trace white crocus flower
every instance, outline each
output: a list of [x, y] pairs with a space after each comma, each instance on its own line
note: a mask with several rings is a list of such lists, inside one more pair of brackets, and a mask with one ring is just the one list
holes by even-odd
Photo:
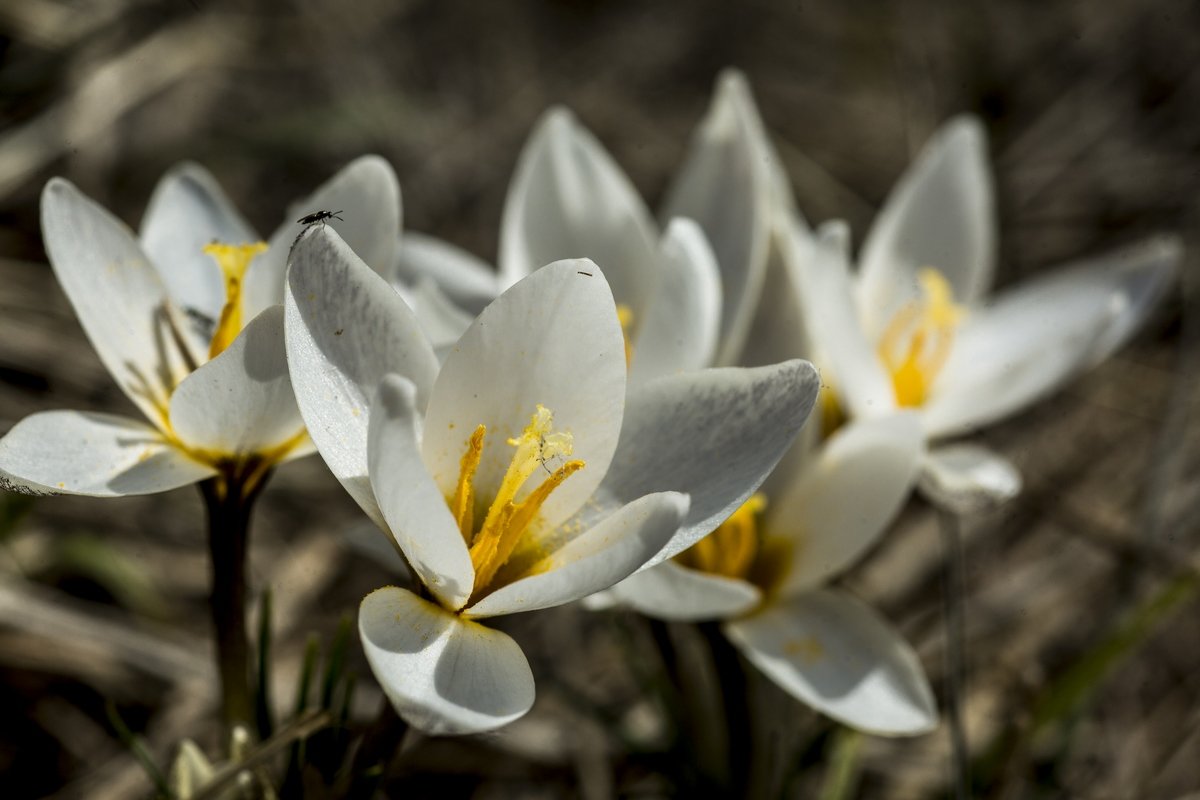
[[706, 534], [750, 496], [803, 424], [818, 389], [812, 365], [798, 361], [755, 370], [709, 370], [663, 379], [627, 393], [624, 343], [612, 294], [600, 270], [589, 260], [562, 261], [537, 270], [489, 304], [450, 351], [441, 369], [411, 310], [330, 231], [314, 230], [303, 236], [294, 251], [286, 299], [286, 343], [297, 399], [316, 445], [333, 472], [369, 516], [390, 535], [418, 581], [415, 592], [391, 586], [369, 594], [360, 608], [359, 629], [368, 660], [388, 697], [405, 720], [428, 732], [469, 732], [496, 728], [526, 713], [534, 699], [533, 677], [519, 646], [506, 635], [479, 624], [483, 618], [563, 604], [611, 586], [651, 560], [672, 556]]
[[566, 109], [554, 108], [542, 117], [521, 154], [506, 200], [500, 239], [499, 282], [509, 287], [543, 265], [564, 258], [588, 257], [603, 269], [613, 291], [626, 342], [631, 384], [639, 384], [656, 377], [708, 367], [714, 360], [720, 321], [720, 281], [713, 252], [699, 227], [689, 219], [674, 218], [661, 236], [639, 193], [600, 143]]
[[[1170, 286], [1181, 254], [1178, 240], [1166, 236], [1062, 268], [989, 298], [995, 254], [994, 202], [983, 128], [975, 118], [961, 117], [946, 123], [898, 183], [864, 241], [857, 277], [849, 271], [849, 235], [843, 223], [826, 224], [813, 238], [798, 223], [790, 240], [811, 337], [840, 408], [856, 419], [886, 414], [898, 408], [918, 409], [925, 436], [935, 444], [1008, 416], [1052, 392], [1072, 376], [1106, 358], [1135, 332]], [[1005, 459], [977, 445], [937, 445], [927, 457], [921, 488], [941, 503], [961, 511], [1017, 493], [1020, 475]]]
[[[148, 423], [111, 414], [64, 411], [39, 412], [17, 423], [0, 442], [0, 485], [16, 491], [112, 496], [164, 491], [227, 472], [249, 487], [275, 464], [311, 452], [287, 373], [283, 344], [282, 283], [287, 249], [301, 226], [286, 221], [264, 246], [204, 169], [186, 163], [169, 172], [158, 185], [143, 222], [141, 241], [122, 223], [64, 179], [52, 179], [42, 194], [42, 230], [52, 266], [88, 337], [116, 382], [145, 416]], [[342, 211], [345, 222], [335, 222], [375, 265], [391, 265], [399, 210], [398, 188], [390, 168], [377, 157], [356, 160], [306, 200], [292, 207], [288, 217], [321, 209]]]
[[[774, 242], [774, 229], [780, 213], [799, 216], [777, 154], [771, 145], [745, 76], [737, 70], [726, 70], [718, 77], [711, 105], [693, 135], [686, 158], [669, 189], [660, 218], [686, 217], [697, 222], [712, 245], [719, 271], [722, 301], [715, 363], [719, 365], [744, 364], [747, 360], [746, 348], [751, 345], [758, 308], [781, 299], [770, 294], [771, 272], [778, 255]], [[751, 361], [760, 355], [771, 361], [769, 354], [750, 354]]]
[[805, 466], [795, 471], [781, 464], [771, 484], [782, 487], [776, 495], [756, 494], [710, 535], [670, 561], [632, 576], [609, 592], [603, 601], [623, 603], [651, 617], [680, 621], [723, 620], [722, 629], [748, 660], [795, 698], [856, 729], [884, 735], [913, 735], [933, 729], [937, 718], [931, 690], [913, 649], [873, 610], [843, 590], [824, 586], [874, 545], [908, 497], [917, 474], [923, 450], [921, 429], [913, 413], [902, 413], [848, 425], [834, 434]]

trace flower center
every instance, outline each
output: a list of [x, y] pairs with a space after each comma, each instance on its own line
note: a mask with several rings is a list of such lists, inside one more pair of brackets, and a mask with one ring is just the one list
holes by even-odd
[[628, 367], [631, 362], [633, 354], [632, 339], [632, 331], [635, 321], [635, 315], [632, 309], [626, 304], [619, 302], [616, 306], [616, 311], [619, 323], [623, 334], [626, 363]]
[[[572, 474], [585, 466], [583, 460], [568, 460], [552, 470], [548, 462], [569, 457], [573, 450], [573, 436], [568, 432], [553, 432], [553, 413], [539, 404], [528, 425], [519, 437], [507, 439], [508, 444], [516, 448], [506, 472], [481, 524], [476, 528], [474, 477], [482, 457], [487, 427], [481, 423], [471, 435], [460, 463], [460, 472], [455, 491], [448, 503], [468, 547], [475, 572], [473, 597], [485, 593], [501, 568], [507, 563], [550, 494]], [[548, 476], [518, 501], [517, 494], [540, 468]]]
[[242, 287], [245, 274], [254, 257], [267, 249], [266, 242], [260, 242], [235, 245], [214, 241], [203, 248], [204, 252], [214, 258], [222, 271], [225, 283], [226, 297], [210, 346], [209, 359], [214, 358], [226, 349], [242, 328]]
[[766, 506], [766, 495], [756, 492], [714, 531], [677, 556], [676, 561], [684, 566], [700, 571], [732, 578], [748, 578], [762, 545], [759, 527], [759, 516]]
[[934, 268], [921, 268], [917, 276], [923, 296], [901, 307], [890, 320], [879, 342], [878, 353], [891, 375], [897, 404], [903, 407], [921, 406], [928, 398], [930, 389], [949, 356], [955, 330], [965, 316], [966, 308], [954, 302], [952, 288], [943, 275]]

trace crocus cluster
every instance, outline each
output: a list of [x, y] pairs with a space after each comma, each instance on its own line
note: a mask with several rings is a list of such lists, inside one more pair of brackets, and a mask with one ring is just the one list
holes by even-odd
[[[836, 220], [812, 229], [802, 215], [743, 76], [724, 73], [656, 217], [603, 146], [564, 108], [546, 112], [519, 158], [504, 207], [496, 268], [446, 242], [401, 229], [399, 184], [386, 161], [365, 156], [288, 209], [283, 226], [261, 243], [206, 171], [184, 164], [161, 180], [137, 235], [63, 179], [51, 180], [42, 196], [43, 231], [50, 262], [100, 358], [148, 422], [89, 412], [43, 412], [20, 422], [0, 440], [0, 483], [16, 491], [110, 496], [163, 491], [215, 476], [237, 477], [244, 488], [276, 465], [314, 450], [401, 556], [411, 573], [367, 595], [357, 617], [364, 653], [388, 699], [405, 721], [430, 733], [467, 733], [495, 729], [527, 713], [534, 701], [534, 677], [519, 644], [486, 621], [581, 600], [594, 609], [621, 606], [670, 621], [714, 621], [748, 661], [797, 699], [857, 729], [887, 735], [918, 734], [936, 726], [936, 705], [916, 653], [876, 611], [832, 582], [878, 543], [916, 488], [951, 512], [966, 513], [1019, 492], [1019, 473], [1005, 458], [972, 443], [945, 444], [1026, 407], [1121, 347], [1169, 289], [1181, 251], [1175, 238], [1162, 237], [1056, 271], [990, 297], [996, 250], [995, 211], [983, 127], [969, 116], [948, 121], [895, 185], [852, 264], [848, 226]], [[289, 221], [321, 211], [338, 212], [306, 225]]]

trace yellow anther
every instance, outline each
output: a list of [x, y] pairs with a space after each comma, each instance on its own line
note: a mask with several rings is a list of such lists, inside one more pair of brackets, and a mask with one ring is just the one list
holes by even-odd
[[242, 329], [242, 288], [245, 274], [254, 257], [267, 249], [267, 243], [261, 242], [236, 245], [213, 241], [202, 249], [216, 260], [223, 274], [226, 292], [225, 301], [210, 346], [209, 359], [213, 358], [225, 350]]
[[758, 518], [766, 506], [766, 496], [757, 492], [738, 508], [729, 518], [710, 534], [676, 557], [677, 561], [687, 567], [700, 571], [732, 578], [746, 578], [754, 565], [760, 546]]
[[926, 267], [918, 272], [917, 278], [921, 288], [922, 298], [907, 304], [898, 310], [889, 323], [880, 340], [879, 354], [891, 375], [897, 404], [904, 407], [920, 406], [927, 400], [933, 383], [949, 356], [955, 330], [965, 315], [965, 309], [954, 302], [952, 288], [943, 275], [934, 269]]
[[632, 309], [626, 304], [622, 303], [618, 303], [616, 307], [616, 311], [619, 323], [621, 327], [624, 341], [625, 356], [627, 367], [631, 362], [633, 353], [632, 340], [632, 331], [635, 321], [635, 315]]
[[[466, 542], [475, 571], [474, 597], [487, 591], [498, 573], [521, 543], [524, 535], [534, 522], [541, 508], [552, 492], [574, 473], [585, 466], [582, 460], [567, 461], [553, 470], [546, 463], [553, 459], [569, 457], [573, 450], [573, 438], [570, 433], [553, 431], [553, 414], [539, 404], [528, 425], [519, 437], [506, 440], [516, 449], [499, 487], [478, 530], [474, 530], [474, 477], [482, 457], [486, 428], [480, 424], [468, 441], [466, 450], [460, 462], [460, 473], [454, 495], [448, 502]], [[541, 468], [549, 475], [519, 501], [517, 496], [527, 482]]]
[[480, 424], [472, 434], [468, 442], [468, 447], [460, 462], [460, 473], [454, 496], [451, 503], [451, 509], [465, 541], [470, 545], [473, 530], [474, 510], [474, 500], [473, 479], [481, 459], [486, 429], [486, 425]]

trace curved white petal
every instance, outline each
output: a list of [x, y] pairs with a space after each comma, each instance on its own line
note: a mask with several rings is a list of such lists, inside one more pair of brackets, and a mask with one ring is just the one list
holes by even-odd
[[1178, 251], [1174, 246], [1153, 244], [1128, 250], [1103, 259], [1038, 277], [1000, 295], [992, 305], [972, 312], [957, 331], [949, 358], [935, 382], [924, 410], [927, 433], [933, 437], [943, 437], [971, 430], [1011, 414], [1050, 393], [1075, 374], [1089, 366], [1127, 338], [1168, 285]]
[[141, 246], [159, 272], [173, 301], [189, 317], [187, 329], [191, 346], [200, 357], [206, 357], [215, 324], [219, 319], [226, 297], [225, 283], [216, 261], [202, 249], [213, 241], [233, 244], [253, 243], [258, 240], [258, 235], [225, 194], [213, 176], [203, 166], [190, 162], [183, 162], [170, 169], [156, 185], [140, 227]]
[[51, 411], [34, 414], [18, 422], [0, 441], [0, 488], [27, 494], [71, 494], [108, 497], [162, 492], [202, 480], [215, 474], [214, 469], [191, 459], [166, 441], [158, 431], [142, 422], [115, 415], [72, 411]]
[[500, 293], [498, 275], [490, 265], [465, 250], [438, 238], [409, 230], [402, 233], [399, 238], [394, 281], [416, 286], [426, 276], [433, 279], [437, 285], [455, 304], [472, 313], [477, 313]]
[[954, 444], [935, 448], [926, 454], [919, 482], [920, 492], [935, 504], [961, 515], [991, 509], [1015, 497], [1021, 491], [1022, 481], [1019, 472], [1007, 459], [981, 446], [970, 444]]
[[719, 78], [709, 110], [694, 133], [687, 156], [668, 193], [661, 218], [688, 217], [699, 222], [713, 248], [721, 274], [723, 303], [717, 364], [732, 364], [743, 347], [763, 285], [767, 256], [777, 158], [768, 141], [744, 74], [727, 69]]
[[248, 324], [227, 349], [189, 375], [172, 394], [170, 405], [170, 423], [182, 442], [195, 449], [233, 456], [263, 454], [279, 448], [302, 434], [304, 427], [289, 378], [284, 343], [284, 311], [280, 305], [266, 310]]
[[803, 312], [827, 381], [838, 399], [853, 417], [868, 417], [889, 413], [896, 408], [895, 395], [891, 380], [864, 330], [855, 301], [853, 284], [849, 269], [849, 230], [844, 222], [836, 221], [821, 225], [814, 240], [807, 242], [793, 235], [788, 244], [789, 254], [799, 272]]
[[880, 538], [909, 496], [918, 476], [924, 454], [924, 439], [918, 417], [910, 412], [856, 422], [840, 429], [819, 450], [816, 458], [767, 510], [764, 525], [767, 536], [786, 539], [791, 543], [789, 566], [779, 591], [784, 594], [820, 585], [851, 565]]
[[957, 300], [970, 304], [985, 295], [991, 285], [996, 251], [996, 228], [992, 180], [987, 158], [986, 134], [979, 119], [962, 115], [943, 124], [894, 187], [866, 237], [860, 258], [861, 293], [864, 316], [871, 339], [875, 340], [895, 310], [918, 294], [916, 272], [923, 267], [934, 267], [948, 279]]
[[762, 599], [762, 594], [755, 586], [743, 580], [705, 573], [682, 566], [672, 561], [666, 561], [652, 568], [636, 573], [615, 586], [609, 592], [615, 602], [629, 607], [647, 616], [658, 619], [689, 622], [724, 619], [740, 616], [758, 606]]
[[540, 511], [547, 524], [556, 525], [587, 501], [607, 471], [620, 431], [625, 395], [626, 371], [623, 340], [611, 294], [600, 270], [588, 260], [568, 260], [545, 266], [504, 293], [483, 311], [447, 356], [431, 393], [422, 448], [424, 458], [443, 493], [450, 496], [455, 488], [468, 439], [479, 424], [487, 425], [486, 439], [474, 483], [476, 494], [481, 499], [494, 497], [514, 452], [505, 440], [520, 436], [540, 403], [553, 413], [554, 430], [572, 433], [575, 441], [571, 457], [587, 463], [552, 493]]
[[1097, 258], [1085, 259], [1057, 269], [1054, 273], [1064, 284], [1066, 290], [1075, 291], [1076, 281], [1109, 286], [1114, 294], [1112, 315], [1105, 328], [1094, 342], [1088, 357], [1088, 365], [1099, 363], [1128, 341], [1174, 285], [1183, 256], [1183, 243], [1177, 236], [1161, 235], [1125, 247]]
[[244, 300], [247, 317], [255, 315], [268, 306], [282, 302], [289, 251], [305, 227], [295, 220], [319, 211], [339, 212], [341, 218], [317, 224], [334, 229], [365, 264], [387, 280], [391, 279], [396, 257], [397, 237], [401, 224], [401, 200], [398, 180], [390, 164], [378, 155], [367, 155], [355, 159], [309, 195], [290, 204], [283, 222], [270, 237], [267, 251], [258, 257], [246, 275]]
[[460, 617], [399, 588], [386, 586], [366, 596], [359, 609], [359, 631], [366, 657], [377, 680], [399, 715], [415, 728], [431, 734], [465, 734], [492, 730], [518, 719], [532, 707], [535, 691], [533, 676], [521, 649], [508, 635]]
[[456, 610], [462, 608], [470, 596], [475, 576], [467, 546], [444, 496], [433, 481], [421, 458], [419, 439], [420, 414], [415, 408], [415, 389], [410, 381], [397, 375], [388, 375], [381, 383], [370, 412], [368, 465], [372, 488], [392, 535], [414, 571], [443, 606]]
[[819, 590], [800, 595], [746, 618], [724, 624], [726, 634], [748, 659], [788, 693], [819, 711], [858, 730], [881, 735], [914, 735], [929, 732], [938, 725], [934, 698], [915, 652], [877, 613], [858, 600], [842, 592]]
[[819, 357], [809, 334], [803, 303], [803, 277], [800, 267], [800, 257], [809, 258], [812, 247], [812, 235], [800, 218], [780, 213], [773, 228], [762, 293], [745, 344], [738, 359], [738, 366], [761, 366], [799, 357], [817, 361]]
[[686, 549], [719, 525], [757, 489], [779, 460], [809, 416], [818, 391], [818, 376], [810, 363], [798, 360], [772, 366], [749, 369], [730, 368], [705, 370], [660, 379], [630, 391], [618, 450], [594, 502], [582, 511], [585, 517], [655, 491], [680, 491], [691, 495], [691, 507], [681, 530], [651, 563], [659, 563]]
[[389, 373], [401, 374], [416, 384], [419, 406], [427, 399], [437, 371], [437, 360], [411, 310], [389, 284], [363, 264], [335, 232], [315, 226], [296, 245], [285, 295], [285, 343], [290, 373], [298, 405], [312, 439], [334, 475], [377, 524], [384, 525], [367, 478], [368, 406], [380, 382]]
[[474, 316], [455, 305], [446, 295], [437, 283], [427, 276], [423, 276], [416, 285], [408, 289], [398, 290], [415, 314], [422, 329], [439, 356], [443, 356], [453, 344], [457, 342], [470, 326]]
[[719, 271], [712, 250], [698, 225], [692, 220], [677, 217], [669, 224], [660, 246], [661, 261], [659, 281], [645, 310], [634, 341], [629, 376], [630, 384], [642, 383], [657, 377], [704, 368], [712, 365], [716, 352], [721, 302]]
[[499, 274], [501, 286], [508, 287], [549, 262], [569, 258], [589, 258], [603, 269], [617, 302], [627, 304], [638, 318], [643, 314], [656, 271], [656, 227], [639, 194], [599, 142], [564, 108], [553, 108], [543, 116], [522, 153], [506, 199], [500, 238]]
[[677, 493], [665, 492], [645, 496], [623, 507], [593, 527], [571, 538], [566, 544], [547, 555], [532, 574], [517, 580], [486, 596], [464, 611], [464, 615], [477, 618], [542, 609], [571, 602], [612, 586], [641, 567], [662, 549], [681, 524], [688, 508], [688, 497]]
[[178, 325], [159, 274], [143, 254], [129, 228], [63, 178], [49, 180], [41, 196], [42, 227], [46, 250], [57, 278], [98, 355], [121, 388], [152, 422], [161, 426], [170, 391], [188, 371], [179, 357], [180, 351], [171, 326]]

